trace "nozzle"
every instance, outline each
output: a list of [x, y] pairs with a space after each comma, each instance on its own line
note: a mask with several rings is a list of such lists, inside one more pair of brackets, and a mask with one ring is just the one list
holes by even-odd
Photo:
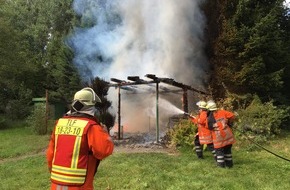
[[186, 112], [184, 112], [184, 115], [194, 119], [195, 117]]

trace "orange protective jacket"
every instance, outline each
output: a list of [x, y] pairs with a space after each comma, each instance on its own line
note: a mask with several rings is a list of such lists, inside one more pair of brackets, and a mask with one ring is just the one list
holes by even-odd
[[[213, 130], [211, 130], [211, 132], [213, 140], [214, 148], [221, 148], [228, 145], [233, 144], [236, 142], [233, 134], [231, 129], [228, 124], [229, 120], [233, 120], [235, 116], [234, 115], [233, 113], [225, 110], [216, 110], [218, 111], [214, 111], [214, 117], [216, 121], [216, 122], [213, 126]], [[208, 123], [207, 116], [206, 114], [202, 114], [200, 117], [200, 122], [208, 128]]]
[[198, 129], [199, 140], [200, 144], [209, 144], [213, 143], [212, 135], [210, 130], [208, 128], [205, 122], [203, 115], [207, 116], [207, 111], [201, 111], [195, 118], [191, 118], [191, 121], [198, 126], [197, 130]]
[[[70, 142], [74, 143], [74, 134], [79, 134], [79, 131], [72, 130], [68, 131], [67, 128], [61, 128], [61, 132], [58, 124], [63, 121], [72, 120], [80, 122], [88, 122], [89, 124], [83, 129], [81, 138], [79, 152], [80, 150], [79, 156], [77, 160], [78, 170], [77, 172], [81, 172], [85, 171], [85, 178], [83, 184], [74, 184], [58, 182], [52, 178], [51, 186], [51, 190], [61, 189], [72, 190], [93, 190], [93, 182], [96, 171], [100, 161], [108, 156], [112, 154], [114, 145], [108, 133], [98, 124], [97, 120], [90, 118], [65, 116], [65, 117], [59, 120], [56, 125], [51, 137], [48, 147], [46, 156], [47, 156], [48, 167], [50, 172], [52, 172], [52, 168], [61, 169], [65, 169], [56, 165], [64, 165], [72, 160], [69, 156], [62, 160], [62, 158], [65, 156], [60, 154], [65, 152], [73, 156], [73, 152], [69, 153], [69, 143]], [[59, 174], [58, 171], [53, 173]], [[67, 169], [71, 172], [70, 168]]]

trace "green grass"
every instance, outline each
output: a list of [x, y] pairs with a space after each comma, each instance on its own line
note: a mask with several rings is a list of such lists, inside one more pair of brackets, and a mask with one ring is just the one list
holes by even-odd
[[262, 190], [271, 189], [290, 189], [290, 182], [289, 178], [290, 170], [290, 163], [263, 152], [248, 152], [239, 150], [239, 152], [234, 151], [234, 168], [230, 169], [222, 169], [216, 167], [210, 154], [207, 151], [205, 160], [197, 160], [195, 156], [192, 152], [184, 152], [178, 156], [172, 156], [165, 154], [159, 154], [155, 153], [147, 154], [117, 154], [103, 161], [99, 169], [98, 175], [95, 184], [98, 189], [106, 189], [106, 187], [113, 189], [154, 189], [158, 190], [165, 189], [179, 190], [190, 189], [201, 189], [230, 190], [234, 189], [241, 190], [258, 189]]
[[0, 130], [0, 160], [6, 158], [14, 157], [33, 154], [43, 151], [44, 151], [45, 147], [46, 147], [49, 140], [49, 135], [40, 136], [32, 133], [30, 128], [26, 128], [22, 127], [23, 128], [15, 128]]
[[[205, 160], [197, 160], [195, 154], [190, 150], [184, 150], [177, 154], [155, 153], [115, 153], [101, 162], [95, 180], [95, 190], [123, 190], [127, 189], [134, 190], [183, 190], [200, 189], [223, 190], [247, 190], [251, 189], [260, 190], [281, 190], [290, 189], [290, 162], [285, 161], [270, 154], [263, 150], [249, 151], [241, 146], [241, 142], [238, 143], [233, 150], [234, 167], [230, 169], [222, 169], [216, 167], [211, 156], [210, 152], [205, 152]], [[0, 131], [1, 146], [0, 157], [0, 177], [1, 181], [0, 185], [0, 189], [7, 190], [34, 190], [49, 189], [49, 175], [44, 154], [40, 154], [30, 155], [46, 148], [48, 141], [48, 136], [36, 136], [31, 134], [25, 129], [10, 129]], [[278, 139], [271, 142], [267, 147], [282, 156], [290, 159], [290, 154], [288, 150], [290, 143], [289, 135], [285, 135], [282, 139]]]
[[44, 155], [42, 156], [28, 157], [24, 159], [20, 160], [12, 160], [0, 163], [0, 179], [1, 177], [0, 189], [7, 190], [40, 190], [49, 189], [49, 177], [48, 170], [46, 164]]

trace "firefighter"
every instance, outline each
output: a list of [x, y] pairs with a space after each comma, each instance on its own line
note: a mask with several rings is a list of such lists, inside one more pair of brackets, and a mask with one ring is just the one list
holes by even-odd
[[195, 146], [195, 150], [198, 158], [203, 159], [203, 146], [206, 145], [207, 145], [207, 147], [212, 153], [215, 158], [215, 152], [212, 139], [211, 132], [204, 124], [200, 122], [200, 116], [202, 115], [206, 115], [207, 113], [207, 107], [206, 109], [207, 103], [204, 101], [200, 101], [195, 104], [197, 105], [199, 110], [199, 114], [195, 117], [191, 116], [191, 121], [197, 125], [198, 132], [197, 133], [195, 136], [194, 144]]
[[72, 102], [70, 111], [63, 117], [58, 120], [52, 133], [46, 154], [51, 182], [51, 190], [93, 190], [93, 181], [99, 165], [100, 161], [112, 154], [114, 145], [108, 133], [103, 128], [98, 121], [95, 116], [96, 109], [94, 104], [102, 102], [92, 89], [87, 87], [75, 93], [73, 102]]
[[216, 153], [217, 159], [217, 166], [224, 168], [225, 167], [229, 167], [229, 168], [233, 167], [232, 152], [232, 144], [236, 143], [235, 142], [235, 139], [229, 124], [233, 123], [235, 117], [234, 113], [224, 110], [218, 110], [218, 109], [215, 102], [214, 101], [210, 101], [208, 102], [207, 103], [207, 107], [208, 111], [207, 116], [203, 115], [201, 120], [205, 121], [206, 119], [206, 124], [207, 126], [211, 131], [214, 147]]

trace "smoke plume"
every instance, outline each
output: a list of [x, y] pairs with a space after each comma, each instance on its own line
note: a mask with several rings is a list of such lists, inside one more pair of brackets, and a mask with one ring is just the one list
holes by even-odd
[[[180, 1], [172, 0], [80, 0], [75, 0], [73, 5], [74, 9], [81, 19], [81, 23], [83, 27], [76, 28], [70, 39], [70, 45], [73, 49], [75, 54], [74, 62], [85, 80], [97, 76], [108, 81], [112, 78], [116, 78], [126, 80], [127, 76], [138, 76], [143, 77], [147, 74], [154, 74], [159, 77], [168, 77], [182, 83], [199, 87], [203, 85], [206, 67], [207, 66], [205, 57], [203, 53], [203, 43], [204, 17], [199, 7], [203, 0], [182, 0]], [[125, 114], [133, 117], [132, 113], [140, 113], [131, 108], [140, 107], [132, 103], [134, 98], [140, 104], [140, 99], [130, 96], [130, 107], [122, 98], [124, 109], [127, 107], [132, 112]], [[147, 101], [146, 104], [139, 105], [145, 109], [142, 114], [146, 114], [146, 108], [149, 105]], [[113, 91], [110, 96], [112, 99], [118, 96], [112, 95]], [[149, 102], [155, 101], [153, 96]], [[126, 99], [126, 95], [121, 97]], [[126, 111], [122, 110], [123, 115]]]

